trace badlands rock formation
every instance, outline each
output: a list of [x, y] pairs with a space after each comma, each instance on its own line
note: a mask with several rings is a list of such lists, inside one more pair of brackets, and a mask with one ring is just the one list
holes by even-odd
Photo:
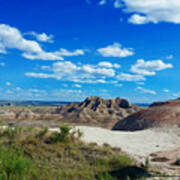
[[133, 114], [118, 122], [114, 125], [113, 130], [126, 130], [130, 131], [141, 130], [153, 127], [162, 126], [172, 126], [177, 125], [175, 126], [180, 126], [180, 101], [178, 98], [177, 100], [173, 100], [165, 102], [157, 102], [152, 104], [149, 108], [145, 109], [142, 110]]
[[9, 110], [4, 111], [0, 112], [0, 119], [11, 120], [18, 120], [43, 120], [54, 121], [58, 123], [60, 122], [74, 124], [74, 125], [78, 124], [91, 125], [111, 128], [115, 123], [131, 114], [136, 112], [142, 109], [138, 107], [129, 103], [127, 100], [118, 98], [111, 100], [105, 100], [99, 97], [88, 97], [85, 101], [78, 103], [73, 103], [65, 105], [58, 107], [36, 107], [38, 106], [30, 107], [10, 107]]
[[105, 100], [99, 97], [89, 97], [84, 101], [80, 103], [74, 103], [67, 105], [65, 105], [59, 108], [58, 113], [62, 115], [62, 119], [68, 122], [93, 125], [100, 125], [100, 126], [112, 128], [113, 124], [118, 121], [126, 117], [131, 114], [136, 112], [140, 110], [140, 108], [134, 105], [130, 104], [127, 100], [118, 98], [111, 100]]

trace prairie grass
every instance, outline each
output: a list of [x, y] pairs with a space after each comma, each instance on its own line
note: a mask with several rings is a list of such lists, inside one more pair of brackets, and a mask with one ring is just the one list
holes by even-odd
[[109, 180], [116, 180], [117, 178], [111, 176], [108, 172], [117, 169], [133, 165], [133, 160], [125, 154], [121, 152], [115, 152], [110, 146], [104, 146], [100, 147], [95, 144], [86, 144], [79, 139], [82, 135], [80, 131], [70, 133], [71, 128], [65, 125], [60, 127], [60, 132], [49, 132], [47, 128], [43, 128], [39, 129], [35, 128], [20, 128], [20, 127], [1, 129], [0, 132], [0, 180], [70, 180], [92, 180], [96, 179]]

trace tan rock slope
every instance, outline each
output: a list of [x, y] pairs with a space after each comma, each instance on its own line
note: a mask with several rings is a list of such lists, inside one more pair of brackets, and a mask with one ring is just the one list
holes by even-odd
[[114, 125], [113, 130], [126, 130], [130, 131], [141, 130], [153, 127], [162, 126], [173, 126], [175, 125], [180, 126], [180, 100], [178, 99], [176, 100], [172, 100], [165, 102], [158, 102], [154, 103], [148, 108], [135, 113], [118, 122]]
[[62, 115], [62, 119], [68, 122], [78, 123], [82, 124], [91, 125], [100, 125], [100, 126], [112, 128], [113, 124], [118, 121], [131, 114], [140, 110], [140, 108], [134, 105], [130, 104], [127, 100], [118, 98], [111, 100], [105, 100], [99, 97], [88, 97], [86, 100], [80, 103], [74, 103], [67, 105], [65, 105], [59, 108], [58, 113]]

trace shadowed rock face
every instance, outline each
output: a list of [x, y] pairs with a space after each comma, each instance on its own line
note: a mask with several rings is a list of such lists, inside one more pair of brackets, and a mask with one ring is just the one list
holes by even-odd
[[175, 100], [164, 102], [158, 102], [154, 103], [148, 108], [135, 113], [118, 122], [114, 125], [113, 130], [127, 130], [132, 131], [141, 130], [153, 127], [168, 125], [169, 126], [175, 125], [180, 126], [180, 100], [178, 99], [179, 100]]
[[106, 127], [112, 128], [112, 125], [116, 122], [131, 114], [140, 110], [140, 108], [134, 105], [130, 104], [127, 100], [118, 98], [110, 100], [105, 100], [99, 97], [88, 97], [86, 100], [80, 103], [74, 103], [67, 105], [65, 105], [57, 109], [57, 113], [61, 114], [63, 118], [62, 119], [67, 121], [68, 122], [87, 124], [94, 125], [100, 125]]

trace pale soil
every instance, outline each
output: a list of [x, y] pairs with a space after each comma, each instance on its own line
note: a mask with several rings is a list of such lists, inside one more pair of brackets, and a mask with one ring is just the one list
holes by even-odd
[[[140, 131], [133, 132], [117, 131], [113, 131], [97, 127], [79, 126], [77, 126], [74, 128], [79, 129], [83, 132], [83, 136], [82, 139], [86, 142], [94, 142], [100, 145], [103, 145], [104, 143], [108, 144], [113, 147], [117, 147], [122, 149], [124, 151], [129, 153], [129, 154], [141, 156], [149, 156], [150, 154], [158, 151], [174, 149], [175, 148], [180, 147], [180, 131], [176, 130], [175, 128], [170, 131], [169, 131], [165, 128], [159, 128], [151, 129]], [[51, 131], [55, 131], [58, 129], [56, 128], [50, 128]]]
[[[176, 166], [173, 164], [180, 155], [180, 128], [173, 127], [156, 128], [140, 131], [133, 132], [117, 131], [112, 131], [105, 129], [94, 127], [81, 126], [77, 126], [76, 129], [80, 129], [84, 133], [83, 140], [86, 142], [94, 142], [100, 145], [106, 143], [113, 147], [117, 147], [131, 155], [139, 161], [144, 163], [145, 158], [148, 157], [152, 166], [157, 170], [161, 172], [165, 173], [169, 175], [180, 175], [180, 166]], [[155, 162], [150, 160], [156, 158], [167, 158], [168, 160], [162, 163], [160, 159]]]

